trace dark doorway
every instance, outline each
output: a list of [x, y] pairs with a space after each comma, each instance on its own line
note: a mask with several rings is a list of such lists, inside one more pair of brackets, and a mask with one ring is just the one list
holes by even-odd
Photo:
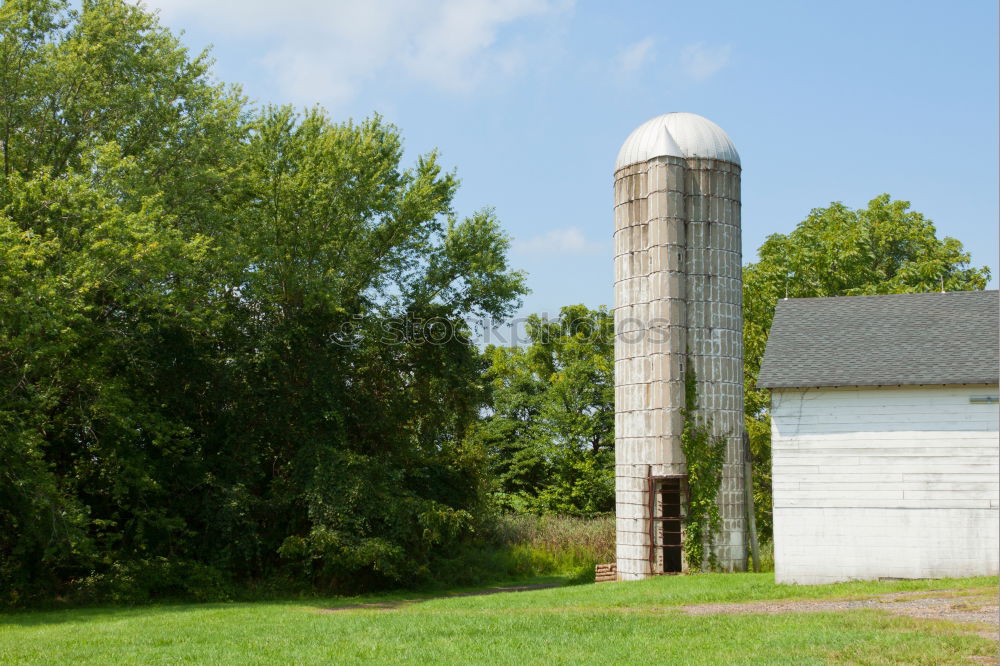
[[654, 573], [681, 573], [685, 569], [683, 559], [683, 520], [686, 514], [687, 496], [685, 478], [680, 476], [653, 479], [652, 544], [652, 566]]

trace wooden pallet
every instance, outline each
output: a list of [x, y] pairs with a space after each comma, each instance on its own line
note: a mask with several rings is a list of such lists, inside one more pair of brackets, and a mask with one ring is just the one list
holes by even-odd
[[617, 566], [614, 562], [607, 564], [598, 564], [595, 568], [595, 583], [610, 582], [618, 581]]

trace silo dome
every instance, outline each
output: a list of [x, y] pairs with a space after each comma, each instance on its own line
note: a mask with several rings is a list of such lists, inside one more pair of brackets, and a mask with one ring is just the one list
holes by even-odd
[[687, 158], [695, 157], [722, 160], [740, 165], [740, 158], [730, 137], [718, 125], [700, 115], [684, 112], [673, 112], [654, 117], [641, 125], [630, 134], [620, 149], [616, 162], [615, 170], [634, 164], [644, 162], [655, 157], [668, 156]]

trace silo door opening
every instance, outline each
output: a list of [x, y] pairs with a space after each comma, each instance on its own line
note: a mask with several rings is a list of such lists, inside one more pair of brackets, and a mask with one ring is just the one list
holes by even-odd
[[652, 514], [651, 563], [653, 573], [658, 574], [680, 573], [686, 570], [683, 555], [683, 542], [684, 522], [687, 512], [687, 493], [685, 476], [651, 479], [653, 488], [652, 497]]

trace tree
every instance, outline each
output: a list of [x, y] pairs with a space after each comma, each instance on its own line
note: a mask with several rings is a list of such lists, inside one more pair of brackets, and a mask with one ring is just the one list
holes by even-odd
[[414, 169], [400, 170], [402, 147], [398, 132], [377, 118], [359, 124], [333, 124], [318, 110], [298, 117], [288, 108], [271, 108], [255, 119], [235, 192], [236, 268], [227, 306], [241, 335], [236, 374], [254, 383], [236, 423], [227, 419], [225, 438], [254, 443], [253, 451], [269, 464], [254, 485], [271, 503], [268, 510], [284, 517], [281, 531], [261, 538], [317, 581], [341, 583], [365, 577], [399, 582], [427, 574], [433, 550], [470, 531], [480, 507], [477, 453], [465, 447], [464, 435], [483, 402], [480, 359], [463, 320], [478, 315], [504, 318], [523, 291], [523, 275], [509, 270], [506, 261], [507, 240], [489, 210], [460, 221], [451, 214], [450, 203], [458, 184], [453, 174], [442, 172], [434, 153], [419, 158]]
[[[0, 518], [0, 575], [10, 599], [51, 592], [142, 553], [159, 554], [174, 550], [186, 527], [170, 505], [185, 495], [193, 462], [191, 429], [152, 395], [166, 363], [179, 370], [175, 349], [205, 334], [210, 303], [194, 296], [205, 289], [211, 249], [206, 236], [181, 230], [172, 201], [180, 199], [209, 217], [213, 211], [211, 194], [197, 191], [208, 173], [227, 167], [226, 150], [238, 147], [238, 103], [207, 82], [202, 60], [189, 60], [174, 38], [157, 26], [154, 18], [123, 2], [85, 3], [81, 12], [70, 11], [65, 1], [7, 1], [0, 10], [0, 78], [4, 82], [0, 111], [4, 173], [0, 185], [0, 227], [5, 238], [0, 297], [1, 418], [4, 423], [0, 484], [5, 510]], [[181, 183], [180, 172], [191, 177], [183, 186], [157, 185]]]
[[613, 316], [604, 307], [594, 310], [579, 305], [562, 307], [559, 320], [550, 321], [533, 314], [526, 323], [530, 344], [525, 347], [490, 347], [485, 351], [491, 365], [487, 373], [492, 389], [492, 414], [484, 420], [476, 434], [489, 446], [493, 474], [499, 485], [501, 504], [509, 509], [585, 515], [614, 511], [614, 447]]
[[958, 240], [948, 237], [939, 240], [934, 224], [918, 212], [911, 211], [909, 202], [891, 199], [888, 194], [882, 194], [869, 202], [866, 209], [853, 210], [838, 202], [815, 210], [789, 234], [774, 234], [768, 237], [758, 251], [759, 260], [743, 267], [744, 340], [746, 425], [755, 461], [755, 502], [758, 508], [758, 524], [765, 537], [771, 533], [769, 392], [755, 387], [776, 304], [780, 298], [819, 297], [984, 289], [991, 274], [987, 267], [969, 267], [970, 257]]
[[489, 209], [459, 220], [450, 208], [458, 182], [431, 153], [405, 169], [399, 131], [376, 117], [358, 124], [332, 122], [321, 110], [251, 109], [239, 92], [211, 82], [206, 55], [192, 57], [152, 14], [120, 0], [86, 0], [77, 11], [59, 0], [8, 0], [0, 10], [0, 144], [5, 168], [0, 183], [0, 585], [7, 602], [62, 593], [134, 599], [157, 594], [215, 594], [221, 585], [281, 575], [338, 590], [430, 576], [436, 558], [470, 536], [485, 500], [482, 455], [465, 437], [485, 401], [482, 355], [468, 340], [465, 318], [478, 315], [506, 317], [524, 292], [523, 275], [507, 266], [508, 241]]

